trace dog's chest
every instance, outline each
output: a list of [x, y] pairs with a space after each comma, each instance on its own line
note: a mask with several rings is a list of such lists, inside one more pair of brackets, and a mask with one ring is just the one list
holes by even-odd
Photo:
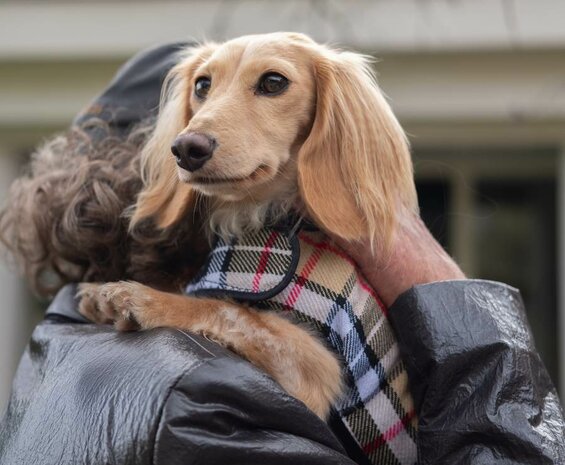
[[364, 281], [349, 258], [320, 232], [302, 231], [294, 234], [279, 230], [267, 229], [231, 242], [219, 240], [213, 249], [202, 271], [186, 290], [191, 295], [233, 299], [243, 301], [258, 309], [268, 309], [291, 313], [297, 320], [310, 323], [325, 337], [328, 343], [344, 360], [347, 391], [335, 407], [335, 411], [367, 456], [375, 462], [389, 456], [393, 463], [411, 464], [416, 462], [416, 422], [411, 395], [408, 390], [406, 372], [399, 355], [395, 338], [387, 318], [387, 310], [374, 292]]

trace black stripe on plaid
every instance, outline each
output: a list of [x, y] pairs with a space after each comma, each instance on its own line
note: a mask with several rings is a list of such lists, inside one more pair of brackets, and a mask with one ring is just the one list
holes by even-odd
[[[393, 381], [397, 379], [401, 375], [406, 372], [406, 369], [403, 360], [400, 359], [397, 364], [395, 364], [389, 372], [387, 376], [387, 385], [386, 389], [392, 390], [396, 392], [392, 387]], [[395, 397], [394, 401], [393, 406], [397, 412], [401, 413], [401, 418], [405, 418], [409, 413], [404, 408], [398, 397]], [[411, 438], [416, 442], [417, 436], [417, 430], [411, 422], [405, 423], [405, 429]], [[393, 400], [390, 396], [389, 398], [393, 403]]]
[[368, 453], [365, 446], [375, 440], [383, 437], [383, 434], [375, 424], [369, 413], [366, 409], [361, 408], [356, 410], [346, 417], [345, 419], [356, 432], [356, 437], [360, 444], [361, 448], [371, 461], [373, 463], [381, 465], [402, 465], [386, 441], [382, 440], [379, 445]]
[[[236, 262], [234, 255], [238, 256], [237, 263], [240, 267], [247, 268], [238, 258], [245, 255], [250, 263], [257, 263], [257, 258], [253, 259], [255, 251], [238, 249], [238, 245], [257, 247], [263, 247], [268, 237], [266, 233], [254, 235], [252, 240], [240, 241], [234, 240], [228, 243], [219, 240], [209, 256], [209, 260], [202, 273], [197, 276], [187, 288], [187, 293], [194, 296], [207, 297], [230, 298], [254, 304], [270, 299], [277, 295], [289, 285], [293, 278], [300, 258], [300, 243], [296, 235], [289, 236], [286, 232], [279, 231], [276, 243], [278, 250], [291, 250], [290, 261], [284, 270], [280, 268], [281, 274], [279, 283], [269, 289], [257, 292], [253, 292], [246, 288], [235, 288], [227, 283], [227, 274], [234, 272], [231, 267], [232, 262]], [[227, 247], [226, 255], [220, 266], [210, 266], [214, 261], [215, 250], [222, 247]], [[272, 264], [268, 272], [274, 274], [282, 261], [272, 258], [280, 254], [270, 251], [267, 266], [272, 259]], [[206, 277], [212, 273], [219, 273], [221, 282], [210, 281]], [[212, 286], [216, 285], [216, 288], [194, 288], [200, 283], [206, 283]], [[255, 274], [257, 268], [251, 267], [247, 273], [251, 275]]]

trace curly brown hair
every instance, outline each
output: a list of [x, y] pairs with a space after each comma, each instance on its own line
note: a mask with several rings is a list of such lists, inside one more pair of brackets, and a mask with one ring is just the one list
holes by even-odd
[[129, 217], [128, 212], [142, 186], [139, 168], [139, 152], [153, 126], [149, 120], [124, 136], [112, 135], [106, 123], [100, 120], [91, 120], [81, 127], [73, 127], [65, 133], [51, 138], [34, 152], [24, 175], [12, 183], [5, 207], [0, 213], [0, 239], [12, 256], [21, 272], [25, 274], [35, 293], [43, 297], [50, 297], [63, 285], [70, 282], [104, 282], [129, 279], [149, 284], [162, 289], [175, 288], [185, 283], [198, 267], [206, 250], [206, 242], [200, 238], [197, 214], [186, 215], [186, 220], [165, 231], [158, 230], [148, 221], [128, 234]]

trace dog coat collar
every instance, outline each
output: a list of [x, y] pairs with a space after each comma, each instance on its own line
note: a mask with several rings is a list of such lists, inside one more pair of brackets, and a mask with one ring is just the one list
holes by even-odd
[[334, 407], [334, 413], [345, 426], [371, 463], [413, 465], [416, 461], [416, 420], [411, 396], [408, 389], [406, 370], [399, 355], [397, 343], [387, 318], [387, 310], [374, 292], [365, 282], [350, 259], [330, 242], [321, 232], [304, 228], [294, 231], [287, 226], [280, 228], [269, 228], [229, 241], [218, 239], [199, 275], [187, 286], [186, 291], [189, 295], [233, 299], [247, 303], [258, 309], [276, 310], [292, 314], [299, 322], [306, 322], [315, 327], [344, 361], [345, 368], [346, 392]]

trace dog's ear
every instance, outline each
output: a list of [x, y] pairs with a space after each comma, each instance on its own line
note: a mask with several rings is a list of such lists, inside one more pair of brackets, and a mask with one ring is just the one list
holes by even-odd
[[390, 244], [399, 212], [403, 209], [417, 210], [417, 203], [412, 166], [407, 138], [376, 83], [369, 59], [357, 54], [324, 49], [314, 57], [314, 69], [316, 85], [316, 109], [311, 131], [298, 153], [299, 188], [307, 209], [320, 226], [330, 232], [347, 240], [357, 240], [368, 236], [372, 241], [372, 246], [385, 251]]
[[197, 69], [215, 50], [216, 45], [210, 43], [185, 50], [180, 54], [178, 64], [172, 68], [165, 79], [162, 90], [159, 113], [155, 128], [144, 146], [140, 156], [143, 187], [138, 197], [130, 222], [130, 228], [134, 229], [136, 225], [145, 219], [152, 218], [157, 227], [164, 229], [176, 223], [194, 203], [194, 194], [189, 185], [180, 181], [178, 177], [176, 164], [170, 148], [175, 138], [188, 124], [192, 116], [190, 101], [194, 74]]

